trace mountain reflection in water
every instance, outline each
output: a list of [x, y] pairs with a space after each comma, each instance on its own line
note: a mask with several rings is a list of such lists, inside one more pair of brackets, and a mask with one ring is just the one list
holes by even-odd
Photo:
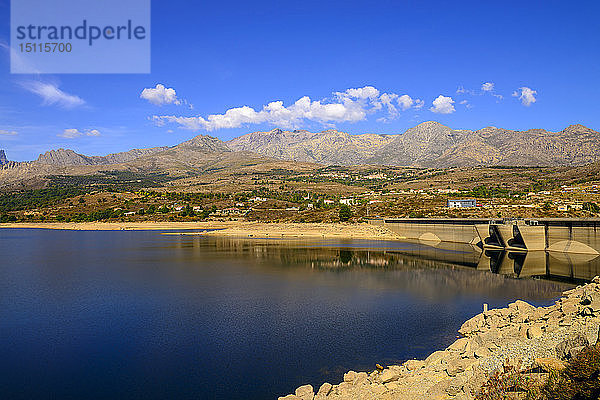
[[[446, 242], [433, 243], [412, 241], [395, 242], [391, 241], [314, 240], [209, 238], [217, 247], [242, 253], [260, 259], [277, 259], [289, 265], [310, 263], [311, 267], [321, 269], [362, 267], [367, 268], [430, 268], [465, 267], [507, 276], [514, 278], [537, 278], [575, 283], [585, 282], [600, 274], [600, 259], [598, 255], [544, 251], [515, 252], [511, 251], [482, 249], [474, 245]], [[206, 238], [198, 238], [195, 240], [206, 240]]]

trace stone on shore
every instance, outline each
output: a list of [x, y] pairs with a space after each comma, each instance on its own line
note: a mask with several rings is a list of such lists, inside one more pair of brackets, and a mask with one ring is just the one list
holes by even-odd
[[385, 369], [380, 375], [381, 382], [385, 384], [386, 383], [397, 380], [400, 376], [400, 374], [396, 371], [389, 369]]
[[322, 384], [318, 391], [316, 397], [315, 395], [315, 400], [319, 400], [324, 399], [328, 396], [332, 389], [333, 385], [327, 382]]
[[302, 400], [313, 400], [314, 396], [314, 390], [312, 386], [313, 385], [303, 385], [296, 389], [295, 394], [296, 396]]

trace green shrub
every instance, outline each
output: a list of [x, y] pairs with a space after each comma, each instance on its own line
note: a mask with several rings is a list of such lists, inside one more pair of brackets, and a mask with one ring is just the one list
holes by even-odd
[[341, 222], [345, 222], [349, 220], [352, 216], [352, 212], [349, 206], [345, 204], [340, 205], [339, 216]]

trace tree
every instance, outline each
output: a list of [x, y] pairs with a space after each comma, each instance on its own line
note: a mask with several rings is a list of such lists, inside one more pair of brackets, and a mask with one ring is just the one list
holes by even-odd
[[592, 213], [599, 213], [600, 211], [600, 206], [593, 202], [585, 202], [583, 205], [583, 209]]
[[349, 220], [352, 216], [352, 212], [349, 206], [345, 204], [340, 205], [339, 216], [341, 222], [345, 222]]
[[187, 206], [186, 204], [185, 212], [187, 216], [191, 216], [191, 217], [195, 216], [195, 211], [194, 213], [193, 207], [192, 207], [188, 204]]

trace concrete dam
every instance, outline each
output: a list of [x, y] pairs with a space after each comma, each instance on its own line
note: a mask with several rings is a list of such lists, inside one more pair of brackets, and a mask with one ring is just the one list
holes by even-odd
[[580, 281], [588, 281], [600, 273], [600, 219], [538, 219], [534, 220], [490, 219], [390, 219], [370, 220], [370, 223], [385, 227], [398, 234], [400, 240], [414, 243], [419, 245], [409, 250], [399, 252], [421, 258], [442, 261], [475, 268], [479, 270], [517, 277], [546, 277], [552, 279]]
[[600, 256], [600, 219], [526, 219], [522, 220], [502, 219], [439, 219], [409, 218], [405, 219], [385, 218], [386, 219], [369, 220], [371, 224], [383, 226], [398, 234], [400, 239], [409, 239], [431, 244], [437, 242], [463, 243], [473, 245], [485, 250], [505, 250], [513, 252], [544, 251], [563, 253], [572, 253], [593, 256]]

